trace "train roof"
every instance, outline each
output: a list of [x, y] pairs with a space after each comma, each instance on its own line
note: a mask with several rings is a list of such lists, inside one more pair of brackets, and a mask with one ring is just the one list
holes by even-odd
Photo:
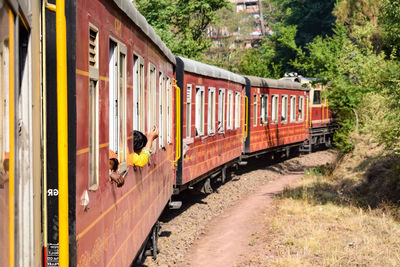
[[162, 52], [168, 59], [171, 62], [175, 65], [176, 61], [175, 57], [170, 50], [156, 33], [153, 28], [149, 25], [147, 21], [144, 17], [134, 6], [131, 0], [113, 0], [114, 3], [131, 19], [133, 23], [137, 25], [145, 34]]
[[184, 64], [184, 71], [214, 78], [218, 79], [222, 79], [230, 81], [244, 85], [246, 84], [243, 76], [234, 73], [220, 68], [203, 63], [189, 59], [181, 57], [177, 57], [182, 60]]
[[299, 90], [308, 91], [310, 90], [308, 86], [305, 86], [301, 84], [303, 83], [296, 82], [289, 80], [283, 80], [285, 79], [279, 80], [266, 78], [262, 78], [253, 76], [245, 76], [250, 82], [251, 86], [262, 87], [275, 88], [280, 89], [284, 89]]

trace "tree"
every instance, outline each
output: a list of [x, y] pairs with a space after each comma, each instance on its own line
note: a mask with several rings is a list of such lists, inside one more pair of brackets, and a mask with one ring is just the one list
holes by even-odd
[[317, 35], [331, 35], [335, 18], [332, 13], [336, 0], [268, 0], [269, 4], [275, 7], [271, 9], [276, 11], [271, 14], [278, 23], [278, 25], [291, 26], [297, 26], [296, 44], [301, 47], [312, 41]]
[[147, 20], [154, 28], [161, 38], [172, 51], [174, 54], [194, 58], [200, 56], [202, 52], [210, 46], [210, 41], [205, 38], [207, 28], [215, 19], [216, 11], [228, 5], [227, 0], [136, 0], [135, 4], [141, 14], [143, 14]]

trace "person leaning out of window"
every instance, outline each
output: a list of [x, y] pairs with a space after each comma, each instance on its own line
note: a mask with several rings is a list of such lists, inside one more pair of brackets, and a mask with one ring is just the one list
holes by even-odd
[[[159, 134], [157, 126], [154, 126], [149, 133], [147, 137], [141, 132], [135, 130], [133, 133], [133, 147], [134, 153], [128, 153], [127, 158], [127, 162], [128, 166], [135, 166], [142, 167], [146, 165], [151, 154], [151, 148], [153, 141], [157, 138]], [[118, 173], [118, 169], [119, 165], [118, 156], [111, 150], [109, 150], [109, 165], [110, 173], [109, 177], [111, 181], [116, 183], [118, 188], [124, 185], [124, 177]]]

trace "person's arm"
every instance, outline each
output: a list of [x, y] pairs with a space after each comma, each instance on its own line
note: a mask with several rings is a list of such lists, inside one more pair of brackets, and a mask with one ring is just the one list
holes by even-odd
[[117, 187], [120, 187], [124, 185], [124, 178], [119, 174], [115, 172], [111, 172], [110, 175], [110, 179], [117, 184]]

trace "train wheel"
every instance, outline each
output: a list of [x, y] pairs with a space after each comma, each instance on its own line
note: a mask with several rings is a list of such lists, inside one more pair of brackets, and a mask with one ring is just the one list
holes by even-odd
[[224, 184], [226, 181], [226, 167], [223, 167], [222, 170], [221, 177], [222, 175], [221, 179], [221, 183]]
[[152, 244], [151, 248], [152, 252], [152, 258], [155, 260], [157, 257], [158, 252], [159, 254], [158, 243], [158, 239], [160, 227], [160, 222], [159, 224], [158, 220], [153, 228], [151, 239]]
[[326, 139], [325, 143], [325, 147], [328, 148], [332, 147], [332, 137], [330, 136], [329, 135]]

